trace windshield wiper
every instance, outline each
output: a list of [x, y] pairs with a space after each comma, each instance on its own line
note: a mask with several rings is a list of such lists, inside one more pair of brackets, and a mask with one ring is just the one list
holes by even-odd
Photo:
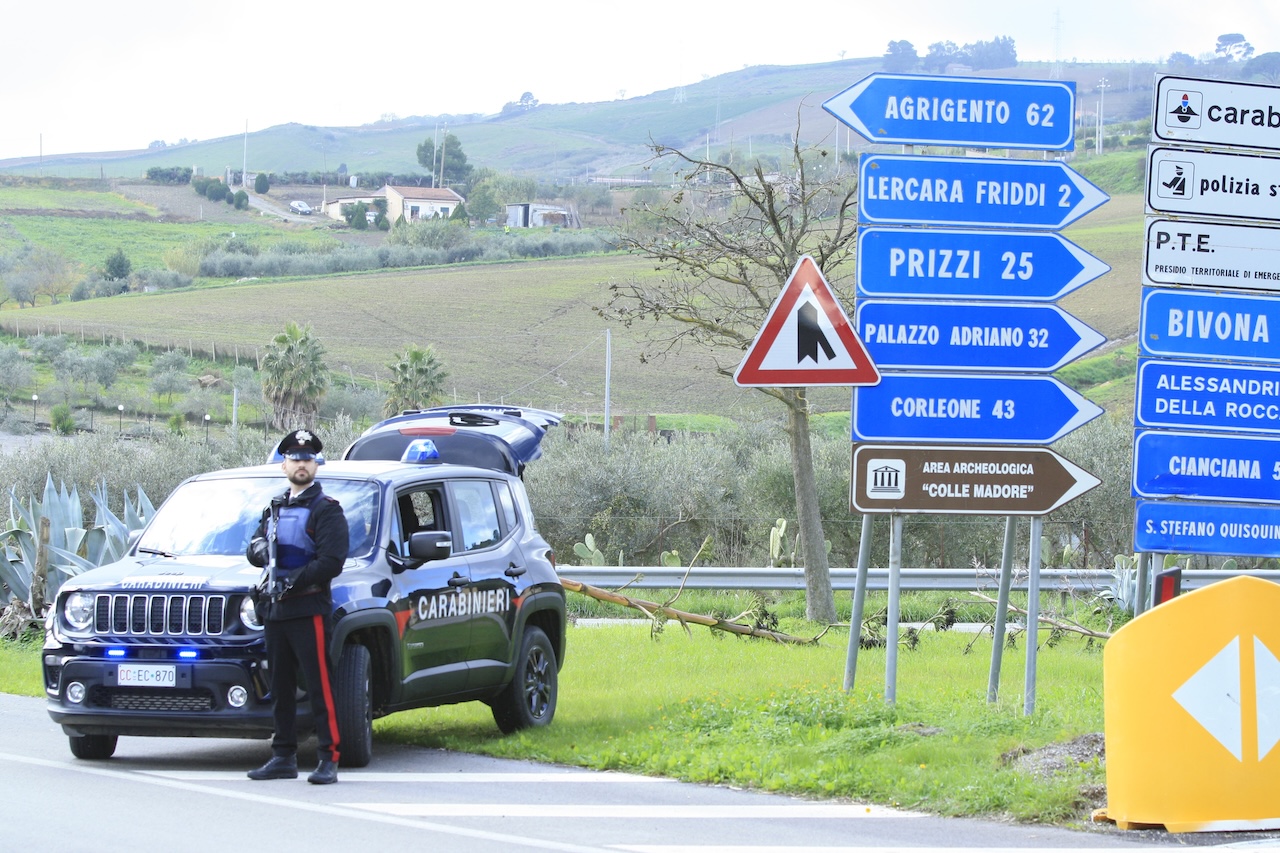
[[176, 558], [177, 555], [163, 550], [146, 547], [140, 547], [136, 550], [141, 553], [156, 555], [168, 558]]

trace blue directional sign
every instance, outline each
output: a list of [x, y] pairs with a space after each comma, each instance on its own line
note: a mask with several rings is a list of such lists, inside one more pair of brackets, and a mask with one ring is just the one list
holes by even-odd
[[1137, 552], [1247, 556], [1263, 558], [1280, 556], [1280, 507], [1260, 505], [1199, 503], [1179, 501], [1158, 501], [1138, 500], [1136, 504], [1134, 547]]
[[944, 297], [1054, 301], [1108, 272], [1111, 267], [1055, 233], [981, 230], [900, 228], [870, 226], [858, 229], [857, 282], [858, 296], [895, 298]]
[[1105, 337], [1055, 305], [967, 302], [861, 300], [858, 304], [856, 325], [866, 350], [879, 369], [989, 369], [1013, 372], [1052, 372], [1105, 342]]
[[1138, 431], [1134, 442], [1132, 492], [1135, 497], [1182, 497], [1215, 500], [1280, 503], [1280, 443], [1273, 438], [1179, 431]]
[[874, 73], [822, 104], [825, 110], [872, 142], [1060, 150], [1073, 149], [1075, 85], [1069, 82]]
[[1103, 413], [1102, 409], [1050, 376], [885, 373], [877, 386], [854, 388], [852, 411], [852, 439], [856, 441], [921, 442], [957, 442], [977, 444], [1049, 444]]
[[1061, 162], [898, 155], [863, 155], [860, 160], [859, 221], [876, 224], [923, 224], [1008, 227], [1052, 230], [1062, 228], [1109, 200], [1107, 194]]
[[1273, 297], [1251, 296], [1181, 289], [1144, 288], [1140, 322], [1140, 346], [1142, 354], [1155, 356], [1236, 360], [1264, 363], [1280, 363], [1280, 302]]
[[1161, 359], [1142, 359], [1137, 374], [1135, 421], [1138, 426], [1229, 431], [1280, 435], [1280, 369], [1223, 363], [1182, 361]]

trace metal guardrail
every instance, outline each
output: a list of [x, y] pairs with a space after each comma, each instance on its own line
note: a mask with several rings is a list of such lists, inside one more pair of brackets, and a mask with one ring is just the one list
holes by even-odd
[[[690, 570], [680, 567], [639, 567], [559, 566], [559, 573], [580, 582], [607, 589], [625, 586], [632, 589], [674, 589], [682, 584], [689, 589], [764, 590], [802, 590], [806, 588], [803, 568], [697, 567]], [[997, 589], [999, 580], [999, 570], [902, 568], [899, 589], [911, 591], [961, 591]], [[1111, 571], [1081, 570], [1045, 567], [1040, 572], [1040, 591], [1096, 592], [1113, 586], [1117, 579]], [[1183, 570], [1182, 579], [1183, 590], [1199, 589], [1219, 580], [1246, 575], [1280, 583], [1280, 571], [1262, 570], [1257, 571]], [[854, 590], [857, 573], [856, 568], [831, 568], [830, 573], [833, 590]], [[887, 590], [889, 573], [887, 568], [869, 568], [867, 590]], [[1027, 577], [1024, 569], [1014, 574], [1012, 589], [1027, 589]]]

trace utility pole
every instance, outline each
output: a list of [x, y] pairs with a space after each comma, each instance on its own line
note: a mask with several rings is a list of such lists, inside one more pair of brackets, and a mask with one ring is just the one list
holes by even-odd
[[443, 189], [443, 178], [445, 162], [445, 147], [447, 144], [447, 122], [444, 126], [444, 132], [440, 142], [439, 151], [440, 158], [439, 167], [436, 178], [436, 186]]
[[242, 173], [242, 188], [247, 188], [247, 142], [248, 122], [246, 118], [243, 150]]
[[1095, 153], [1100, 156], [1103, 152], [1104, 121], [1103, 112], [1105, 97], [1105, 92], [1109, 85], [1106, 78], [1102, 78], [1099, 83], [1099, 101], [1097, 127], [1097, 136], [1095, 149]]

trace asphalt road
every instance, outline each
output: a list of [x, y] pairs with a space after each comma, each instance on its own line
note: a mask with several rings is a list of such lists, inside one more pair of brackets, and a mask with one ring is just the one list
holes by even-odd
[[[1232, 838], [1121, 832], [1110, 827], [1081, 831], [972, 820], [947, 819], [855, 803], [823, 802], [610, 772], [598, 772], [377, 743], [374, 762], [366, 769], [341, 769], [339, 785], [309, 786], [303, 779], [251, 782], [244, 774], [270, 754], [266, 741], [121, 738], [115, 758], [99, 762], [74, 760], [61, 731], [46, 716], [43, 700], [0, 694], [0, 716], [6, 721], [0, 751], [0, 848], [57, 853], [221, 852], [243, 846], [271, 851], [412, 848], [449, 851], [629, 851], [635, 853], [822, 853], [935, 849], [1072, 850], [1220, 844]], [[314, 741], [299, 755], [303, 774], [315, 760]]]

